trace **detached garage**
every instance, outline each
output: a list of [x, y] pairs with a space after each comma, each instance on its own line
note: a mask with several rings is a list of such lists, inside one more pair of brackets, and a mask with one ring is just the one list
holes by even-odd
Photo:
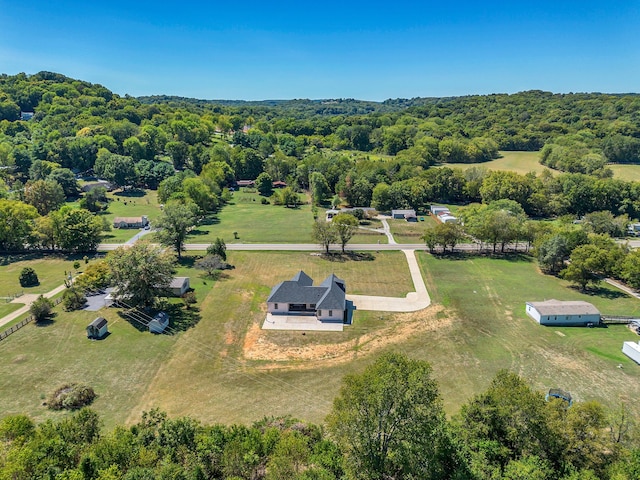
[[567, 326], [591, 326], [600, 324], [600, 312], [592, 304], [582, 301], [560, 301], [554, 299], [542, 302], [526, 302], [526, 313], [532, 318], [542, 325]]

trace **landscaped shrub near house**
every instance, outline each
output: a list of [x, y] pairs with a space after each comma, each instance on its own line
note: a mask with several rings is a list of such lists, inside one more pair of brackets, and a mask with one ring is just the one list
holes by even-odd
[[92, 403], [96, 396], [93, 388], [85, 385], [72, 383], [64, 385], [56, 390], [54, 393], [49, 396], [46, 403], [47, 407], [54, 410], [60, 410], [64, 409], [71, 410], [79, 409]]
[[33, 268], [29, 267], [24, 267], [20, 273], [19, 282], [22, 287], [30, 287], [39, 285], [39, 280], [37, 275]]
[[63, 306], [65, 311], [70, 311], [82, 309], [86, 303], [86, 299], [84, 295], [77, 289], [72, 287], [67, 289], [63, 292], [62, 299]]

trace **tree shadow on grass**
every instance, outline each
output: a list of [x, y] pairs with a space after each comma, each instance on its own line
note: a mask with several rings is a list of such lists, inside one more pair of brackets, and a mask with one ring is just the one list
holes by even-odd
[[46, 317], [38, 321], [33, 320], [34, 325], [39, 328], [42, 327], [48, 327], [54, 324], [55, 322], [55, 317], [57, 317], [57, 313], [53, 312]]
[[591, 287], [584, 290], [581, 290], [579, 286], [572, 285], [569, 288], [573, 289], [583, 294], [591, 296], [603, 298], [611, 300], [629, 297], [628, 294], [620, 290], [615, 289], [611, 289], [600, 286]]
[[349, 251], [344, 253], [338, 252], [323, 253], [321, 256], [324, 259], [332, 262], [336, 262], [343, 263], [349, 261], [371, 261], [375, 260], [375, 256], [371, 253], [367, 252], [353, 252]]
[[148, 331], [148, 324], [151, 319], [149, 315], [143, 312], [138, 311], [134, 309], [132, 310], [121, 310], [117, 312], [119, 317], [126, 321], [133, 327], [140, 332]]
[[22, 261], [37, 260], [46, 260], [51, 259], [56, 260], [71, 261], [82, 260], [85, 254], [83, 253], [70, 254], [54, 252], [38, 252], [34, 253], [11, 253], [0, 255], [0, 266], [5, 266]]
[[220, 223], [220, 221], [218, 217], [213, 215], [209, 215], [205, 217], [199, 222], [201, 225], [216, 225]]
[[187, 330], [196, 326], [201, 319], [200, 310], [198, 307], [192, 306], [187, 310], [182, 304], [174, 303], [176, 304], [170, 304], [166, 306], [165, 311], [169, 314], [170, 320], [170, 328], [164, 331], [166, 334], [170, 335]]
[[517, 262], [530, 263], [534, 261], [534, 258], [530, 255], [520, 252], [507, 252], [503, 253], [481, 252], [445, 251], [447, 252], [435, 251], [431, 254], [436, 259], [457, 261], [460, 260], [467, 260], [477, 258], [489, 258], [499, 260], [505, 260], [516, 263]]

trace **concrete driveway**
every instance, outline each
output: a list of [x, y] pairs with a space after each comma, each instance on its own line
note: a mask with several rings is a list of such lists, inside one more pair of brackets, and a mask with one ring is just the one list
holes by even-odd
[[277, 315], [273, 315], [268, 313], [261, 329], [270, 330], [308, 331], [323, 331], [342, 332], [344, 324], [341, 322], [321, 322], [314, 316]]
[[430, 297], [427, 291], [415, 254], [415, 250], [402, 250], [406, 257], [414, 286], [415, 292], [410, 292], [404, 297], [391, 297], [377, 296], [355, 295], [347, 295], [347, 299], [353, 301], [356, 310], [375, 311], [402, 312], [411, 312], [420, 310], [428, 307], [431, 303]]

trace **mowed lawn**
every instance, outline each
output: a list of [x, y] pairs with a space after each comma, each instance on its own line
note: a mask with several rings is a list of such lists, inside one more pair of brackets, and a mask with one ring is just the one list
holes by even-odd
[[484, 390], [498, 370], [507, 368], [523, 376], [542, 392], [556, 386], [569, 391], [579, 400], [597, 399], [611, 405], [636, 398], [640, 395], [640, 368], [620, 352], [624, 341], [639, 341], [639, 337], [625, 326], [611, 326], [607, 328], [543, 327], [525, 315], [525, 301], [562, 300], [583, 300], [593, 303], [603, 314], [640, 315], [640, 301], [603, 284], [597, 295], [585, 295], [570, 287], [567, 282], [539, 273], [535, 262], [529, 259], [519, 260], [476, 257], [457, 259], [439, 258], [421, 252], [419, 259], [427, 278], [427, 286], [433, 301], [444, 305], [452, 321], [450, 327], [428, 338], [417, 339], [405, 348], [418, 353], [423, 348], [419, 356], [431, 362], [449, 412], [453, 413], [472, 395]]
[[[157, 219], [161, 212], [157, 199], [157, 192], [153, 190], [132, 190], [124, 191], [118, 190], [107, 194], [110, 201], [107, 211], [101, 214], [108, 222], [112, 227], [114, 218], [119, 217], [136, 217], [144, 215], [148, 216], [151, 224]], [[112, 231], [104, 232], [102, 242], [105, 243], [122, 243], [127, 241], [140, 231], [137, 229], [118, 229], [112, 228]]]
[[[22, 413], [27, 414], [37, 421], [64, 416], [65, 413], [49, 411], [43, 404], [47, 395], [66, 383], [76, 382], [91, 385], [98, 395], [92, 406], [100, 415], [108, 429], [123, 421], [169, 354], [178, 336], [155, 335], [139, 330], [120, 317], [115, 309], [104, 309], [99, 312], [65, 312], [57, 306], [55, 321], [45, 326], [27, 325], [0, 343], [0, 416]], [[86, 327], [96, 316], [104, 316], [109, 322], [110, 335], [101, 341], [89, 340], [86, 336]]]
[[[0, 296], [10, 296], [20, 292], [37, 294], [46, 293], [64, 283], [65, 277], [65, 272], [73, 271], [73, 265], [75, 261], [80, 261], [81, 265], [80, 270], [84, 267], [84, 262], [80, 256], [72, 256], [49, 254], [35, 254], [19, 255], [5, 255], [0, 262]], [[20, 273], [24, 267], [33, 268], [37, 275], [40, 283], [36, 286], [30, 287], [24, 287], [20, 286], [19, 279]]]
[[419, 215], [418, 218], [423, 218], [425, 221], [411, 222], [401, 219], [391, 219], [387, 220], [392, 234], [397, 243], [406, 244], [411, 244], [424, 243], [423, 238], [425, 231], [428, 227], [436, 226], [437, 222], [434, 217], [427, 215]]
[[310, 204], [305, 204], [295, 208], [290, 208], [269, 204], [265, 205], [261, 204], [262, 197], [256, 193], [235, 192], [232, 201], [221, 209], [217, 214], [206, 220], [190, 233], [186, 243], [212, 243], [218, 236], [228, 243], [311, 243], [311, 232], [313, 219]]
[[473, 164], [461, 163], [448, 163], [440, 165], [465, 170], [472, 167], [481, 167], [490, 170], [502, 170], [513, 171], [520, 174], [525, 174], [531, 172], [540, 173], [548, 168], [539, 163], [540, 156], [540, 152], [518, 151], [499, 151], [500, 158], [486, 162]]
[[[357, 339], [391, 321], [392, 315], [375, 312], [355, 312], [352, 326], [346, 326], [344, 332], [280, 332], [259, 330], [266, 313], [266, 300], [272, 287], [282, 280], [288, 280], [301, 268], [318, 283], [332, 272], [346, 281], [348, 292], [364, 294], [403, 296], [413, 289], [405, 257], [400, 251], [376, 254], [373, 260], [330, 261], [308, 253], [264, 253], [235, 251], [229, 252], [229, 261], [236, 267], [217, 283], [201, 306], [202, 320], [195, 328], [185, 333], [173, 349], [171, 359], [163, 365], [133, 415], [158, 405], [167, 410], [170, 415], [192, 415], [206, 422], [250, 422], [269, 415], [289, 415], [322, 422], [345, 374], [359, 368], [372, 358], [363, 355], [363, 362], [359, 362]], [[245, 350], [253, 345], [268, 349], [264, 342], [274, 345], [274, 349], [287, 348], [292, 358], [283, 364], [294, 369], [269, 368], [267, 360], [245, 358]], [[335, 364], [330, 360], [330, 347], [346, 341], [356, 342], [350, 352], [352, 359], [347, 362]], [[327, 349], [327, 363], [320, 361], [320, 368], [308, 369], [303, 353], [308, 348]]]

